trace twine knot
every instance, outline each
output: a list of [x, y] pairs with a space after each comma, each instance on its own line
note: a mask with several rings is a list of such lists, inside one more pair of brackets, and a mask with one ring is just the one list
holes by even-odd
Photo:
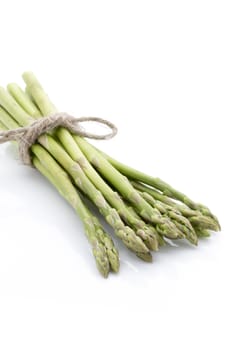
[[[101, 118], [93, 117], [84, 117], [76, 118], [66, 113], [55, 113], [55, 114], [39, 119], [27, 126], [7, 131], [0, 131], [0, 144], [11, 141], [19, 141], [19, 154], [20, 158], [25, 165], [32, 165], [31, 159], [30, 148], [37, 140], [42, 134], [47, 133], [51, 131], [60, 126], [64, 127], [73, 133], [80, 136], [89, 138], [97, 140], [105, 140], [109, 139], [113, 137], [117, 134], [117, 129], [115, 125], [109, 121]], [[88, 132], [83, 129], [80, 124], [86, 122], [95, 122], [99, 124], [105, 125], [112, 130], [106, 134], [102, 135], [97, 134]]]

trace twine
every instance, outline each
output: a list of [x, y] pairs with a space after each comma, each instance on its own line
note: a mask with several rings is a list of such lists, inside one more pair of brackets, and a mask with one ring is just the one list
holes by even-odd
[[[117, 129], [115, 125], [107, 120], [95, 117], [84, 117], [76, 118], [66, 113], [55, 113], [55, 114], [39, 119], [35, 121], [28, 126], [15, 129], [7, 131], [0, 131], [0, 144], [11, 141], [19, 141], [19, 154], [20, 158], [25, 165], [32, 165], [30, 150], [30, 148], [37, 140], [42, 134], [49, 132], [60, 126], [64, 127], [73, 133], [80, 136], [89, 138], [97, 140], [107, 140], [113, 137], [117, 134]], [[111, 129], [109, 133], [102, 135], [97, 134], [86, 131], [82, 128], [80, 124], [85, 122], [94, 122], [105, 125]]]

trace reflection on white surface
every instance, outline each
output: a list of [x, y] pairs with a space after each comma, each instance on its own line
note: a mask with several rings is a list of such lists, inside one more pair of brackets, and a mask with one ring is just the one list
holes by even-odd
[[121, 264], [124, 264], [130, 268], [130, 270], [134, 271], [135, 273], [139, 272], [137, 268], [137, 266], [136, 268], [133, 264], [126, 260], [122, 259], [121, 260]]

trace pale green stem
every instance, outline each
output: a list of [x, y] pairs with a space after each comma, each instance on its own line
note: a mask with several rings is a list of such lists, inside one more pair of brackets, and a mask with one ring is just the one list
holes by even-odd
[[[93, 228], [88, 233], [87, 229], [89, 228], [85, 227], [87, 234], [90, 234], [89, 239], [93, 245], [93, 250], [95, 247], [95, 239], [104, 246], [110, 265], [113, 271], [118, 272], [119, 268], [119, 255], [117, 249], [116, 249], [112, 240], [110, 237], [104, 230], [98, 219], [91, 213], [80, 197], [72, 183], [68, 175], [47, 152], [45, 157], [43, 152], [41, 152], [41, 146], [35, 144], [33, 151], [36, 156], [33, 156], [33, 163], [39, 170], [42, 174], [48, 178], [57, 189], [62, 196], [66, 199], [79, 215], [85, 225], [94, 225], [94, 230]], [[99, 256], [100, 261], [99, 262], [103, 269], [105, 276], [106, 274], [106, 264], [105, 259]], [[97, 251], [96, 249], [95, 253], [97, 258]]]
[[30, 99], [18, 85], [14, 83], [10, 83], [12, 84], [8, 84], [7, 87], [8, 91], [11, 95], [24, 110], [31, 116], [35, 119], [37, 119], [42, 116], [41, 115], [40, 111], [38, 109]]
[[167, 183], [160, 179], [161, 178], [156, 178], [148, 175], [142, 172], [128, 166], [111, 157], [103, 152], [99, 151], [112, 165], [124, 175], [128, 177], [129, 179], [144, 183], [145, 184], [154, 187], [159, 190], [165, 195], [172, 198], [180, 201], [185, 204], [192, 209], [201, 211], [203, 215], [207, 216], [211, 218], [215, 221], [217, 226], [220, 231], [221, 228], [219, 222], [216, 216], [214, 216], [208, 208], [202, 204], [194, 202], [187, 196], [181, 192], [175, 189]]
[[[38, 145], [34, 145], [35, 149], [40, 154], [39, 151], [43, 151], [41, 161], [35, 160], [35, 156], [33, 156], [33, 163], [36, 168], [45, 176], [49, 179], [58, 190], [61, 195], [70, 203], [81, 218], [84, 224], [86, 234], [88, 238], [92, 245], [93, 251], [99, 271], [101, 272], [104, 277], [107, 277], [109, 270], [109, 262], [105, 247], [103, 245], [97, 237], [96, 229], [94, 226], [92, 218], [89, 214], [83, 203], [76, 190], [72, 184], [68, 176], [65, 172], [49, 154], [48, 152], [43, 149]], [[0, 107], [0, 122], [5, 130], [10, 129], [14, 129], [19, 127], [18, 123], [12, 119], [10, 115]]]
[[149, 203], [151, 205], [155, 208], [156, 208], [162, 213], [160, 214], [167, 215], [171, 219], [184, 235], [192, 244], [197, 245], [198, 243], [198, 239], [196, 233], [194, 229], [187, 218], [182, 215], [174, 209], [173, 208], [154, 199], [151, 195], [146, 192], [140, 192], [140, 193]]
[[[180, 236], [180, 232], [172, 222], [158, 214], [138, 193], [132, 186], [128, 180], [126, 179], [102, 157], [99, 153], [94, 156], [96, 151], [82, 138], [75, 136], [73, 137], [65, 128], [60, 128], [58, 132], [59, 139], [62, 143], [72, 158], [73, 159], [82, 158], [81, 153], [79, 156], [79, 148], [74, 141], [76, 141], [87, 158], [97, 169], [109, 181], [113, 184], [116, 189], [138, 209], [140, 214], [144, 219], [157, 225], [158, 228], [161, 232], [169, 237], [174, 238]], [[23, 77], [32, 96], [44, 115], [51, 114], [56, 112], [56, 108], [50, 100], [35, 76], [30, 72], [25, 72]], [[113, 200], [113, 206], [117, 207], [121, 207], [121, 204], [117, 202], [116, 198], [109, 193], [108, 192], [108, 188], [100, 181], [95, 177], [95, 173], [92, 174], [92, 170], [88, 168], [88, 177], [90, 171], [91, 180], [94, 179], [94, 183], [97, 187], [100, 183], [100, 189], [104, 195]], [[97, 164], [92, 163], [94, 159]], [[93, 150], [94, 154], [90, 155]], [[100, 168], [98, 165], [100, 160]]]
[[[40, 160], [37, 156], [33, 156], [33, 164], [40, 172], [44, 176], [53, 184], [60, 194], [60, 195], [64, 197], [75, 210], [82, 220], [85, 230], [88, 239], [92, 246], [93, 255], [94, 255], [98, 269], [103, 276], [107, 278], [110, 269], [109, 262], [105, 247], [97, 236], [96, 229], [93, 222], [92, 217], [89, 213], [82, 201], [76, 190], [69, 179], [68, 176], [52, 157], [46, 154], [47, 158], [43, 156]], [[42, 146], [36, 145], [37, 148]]]
[[184, 204], [183, 204], [176, 202], [165, 195], [154, 189], [153, 188], [138, 182], [132, 181], [134, 187], [138, 190], [142, 192], [146, 192], [152, 196], [155, 200], [159, 201], [167, 206], [169, 206], [175, 209], [175, 210], [179, 212], [190, 221], [192, 225], [195, 229], [199, 228], [200, 229], [209, 229], [214, 231], [218, 231], [219, 228], [216, 221], [212, 218], [209, 216], [204, 215], [198, 210], [194, 210], [188, 207]]
[[13, 116], [10, 116], [8, 112], [4, 111], [6, 110], [4, 109], [0, 106], [0, 120], [7, 129], [15, 129], [20, 127], [20, 125], [11, 117]]
[[[130, 227], [124, 225], [120, 217], [115, 209], [111, 208], [102, 195], [100, 191], [98, 191], [86, 176], [78, 164], [72, 160], [58, 142], [55, 141], [49, 134], [40, 136], [38, 140], [41, 145], [52, 154], [55, 159], [59, 162], [72, 177], [77, 185], [84, 193], [88, 195], [104, 216], [110, 225], [115, 229], [115, 233], [120, 237], [127, 247], [134, 251], [136, 253], [149, 253], [148, 249], [143, 242]], [[0, 102], [8, 112], [15, 117], [22, 126], [27, 125], [31, 122], [31, 118], [17, 103], [4, 89], [0, 88]], [[25, 124], [21, 124], [22, 116]], [[12, 98], [15, 103], [11, 103]], [[33, 145], [31, 149], [33, 152]], [[18, 106], [18, 109], [15, 107]]]
[[7, 130], [7, 129], [4, 124], [0, 121], [0, 129], [3, 130]]
[[[133, 227], [136, 231], [137, 235], [139, 235], [150, 249], [156, 249], [156, 241], [151, 232], [146, 226], [144, 221], [135, 219], [126, 209], [126, 207], [121, 199], [116, 192], [113, 191], [98, 174], [91, 165], [78, 146], [68, 134], [64, 128], [59, 128], [56, 133], [59, 137], [60, 140], [64, 140], [63, 146], [67, 146], [68, 150], [72, 149], [71, 156], [73, 160], [79, 163], [81, 167], [89, 178], [93, 183], [101, 192], [109, 203], [116, 209], [117, 209], [120, 215], [125, 222]], [[39, 113], [33, 102], [32, 102], [18, 85], [13, 83], [8, 85], [8, 90], [10, 93], [23, 108], [32, 116], [37, 117]], [[45, 103], [46, 109], [43, 108], [44, 111], [48, 113], [54, 112], [53, 105], [47, 110], [48, 103]], [[35, 87], [40, 86], [38, 85], [32, 84]], [[40, 95], [39, 93], [40, 99], [41, 102], [41, 92]]]

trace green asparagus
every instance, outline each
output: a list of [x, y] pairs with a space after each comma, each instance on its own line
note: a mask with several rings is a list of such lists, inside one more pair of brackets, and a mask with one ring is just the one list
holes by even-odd
[[[115, 233], [131, 251], [147, 263], [152, 261], [151, 249], [156, 251], [163, 245], [170, 243], [170, 239], [178, 239], [185, 238], [190, 242], [197, 245], [198, 239], [211, 236], [209, 230], [217, 231], [221, 229], [218, 220], [206, 206], [195, 202], [160, 179], [150, 176], [128, 166], [112, 158], [92, 145], [82, 137], [72, 133], [61, 126], [51, 132], [41, 135], [36, 143], [30, 147], [32, 165], [48, 179], [79, 215], [83, 223], [98, 269], [104, 277], [108, 276], [110, 270], [117, 272], [119, 268], [119, 255], [111, 237], [104, 229], [97, 217], [91, 212], [85, 203], [89, 200], [96, 206], [109, 225], [114, 229]], [[7, 91], [0, 86], [0, 130], [9, 130], [29, 125], [37, 119], [54, 114], [58, 111], [33, 73], [27, 72], [22, 75], [26, 85], [25, 91], [15, 83], [8, 84]]]

